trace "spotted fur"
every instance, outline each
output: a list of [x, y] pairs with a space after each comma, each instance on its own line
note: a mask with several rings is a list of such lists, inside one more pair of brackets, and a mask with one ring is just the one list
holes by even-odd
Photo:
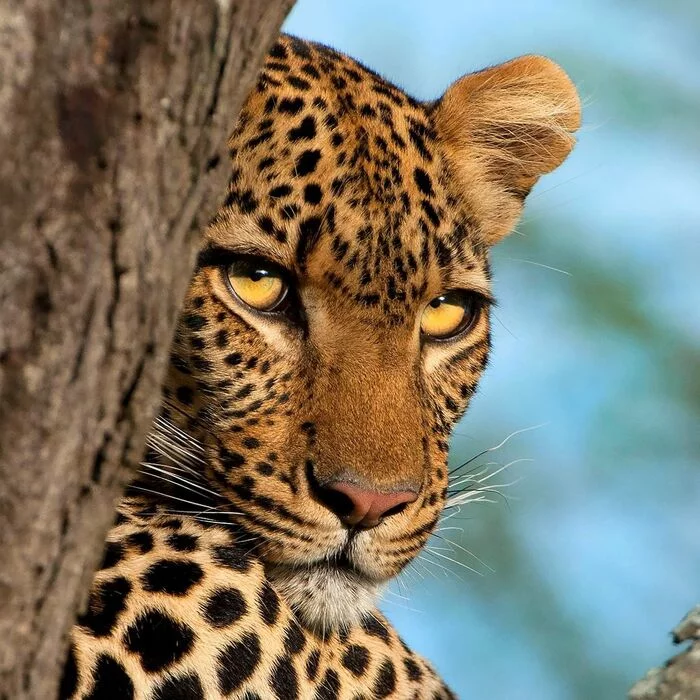
[[[75, 625], [61, 698], [140, 700], [220, 698], [452, 698], [427, 662], [410, 652], [376, 608], [376, 592], [418, 554], [438, 522], [447, 492], [446, 460], [450, 430], [466, 409], [487, 361], [489, 346], [489, 247], [511, 229], [536, 178], [557, 166], [570, 150], [580, 114], [575, 90], [563, 72], [545, 58], [528, 57], [460, 79], [435, 103], [420, 103], [357, 62], [324, 46], [284, 36], [274, 46], [230, 139], [231, 176], [224, 202], [206, 232], [175, 339], [161, 413], [151, 434], [144, 472], [122, 500], [86, 610]], [[222, 272], [237, 254], [263, 257], [287, 271], [293, 297], [285, 314], [264, 315], [237, 302]], [[342, 481], [381, 493], [411, 491], [417, 499], [389, 512], [380, 524], [367, 530], [344, 526], [325, 486]], [[437, 341], [420, 336], [420, 313], [432, 299], [449, 289], [466, 290], [474, 301], [474, 318], [467, 330], [451, 340]]]

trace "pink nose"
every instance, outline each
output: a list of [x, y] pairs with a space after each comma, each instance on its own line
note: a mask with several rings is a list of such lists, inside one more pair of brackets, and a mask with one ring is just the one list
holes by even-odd
[[344, 524], [351, 527], [358, 527], [367, 529], [375, 527], [386, 517], [401, 512], [407, 504], [414, 502], [417, 498], [417, 493], [409, 490], [399, 490], [386, 493], [373, 490], [368, 490], [346, 481], [327, 483], [323, 489], [323, 503], [339, 517]]

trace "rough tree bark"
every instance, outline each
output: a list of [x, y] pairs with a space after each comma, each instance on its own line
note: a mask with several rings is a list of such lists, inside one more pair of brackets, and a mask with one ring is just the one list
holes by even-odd
[[228, 172], [224, 141], [262, 60], [293, 0], [4, 0], [0, 10], [0, 699], [55, 698], [69, 629], [101, 553], [103, 537], [112, 520], [114, 503], [140, 458], [144, 436], [154, 412], [176, 313], [191, 271], [197, 234], [223, 194]]

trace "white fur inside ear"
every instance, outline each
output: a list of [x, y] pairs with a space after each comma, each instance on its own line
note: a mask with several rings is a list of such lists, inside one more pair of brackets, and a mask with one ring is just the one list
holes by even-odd
[[307, 568], [293, 568], [282, 566], [269, 569], [268, 575], [275, 589], [287, 602], [306, 625], [322, 634], [340, 628], [347, 628], [359, 623], [362, 618], [375, 610], [380, 586], [352, 572], [327, 566], [315, 566]]

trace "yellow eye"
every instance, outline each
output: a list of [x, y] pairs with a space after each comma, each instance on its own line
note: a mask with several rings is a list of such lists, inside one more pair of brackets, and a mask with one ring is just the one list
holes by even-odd
[[278, 310], [287, 296], [288, 288], [280, 273], [271, 265], [266, 265], [264, 261], [258, 261], [242, 259], [234, 262], [226, 270], [227, 279], [234, 294], [240, 301], [258, 311], [269, 312]]
[[436, 339], [445, 339], [456, 336], [473, 323], [478, 312], [478, 308], [472, 296], [465, 292], [457, 291], [451, 291], [438, 296], [427, 305], [421, 317], [421, 331], [424, 336]]

